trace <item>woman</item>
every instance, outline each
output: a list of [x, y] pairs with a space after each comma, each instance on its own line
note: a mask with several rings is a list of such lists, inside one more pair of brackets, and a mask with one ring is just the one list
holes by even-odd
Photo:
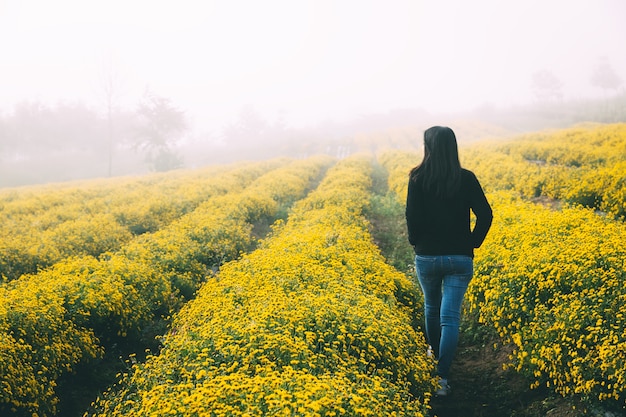
[[[434, 126], [424, 132], [424, 154], [422, 162], [410, 171], [406, 207], [406, 217], [409, 241], [414, 248], [416, 272], [424, 296], [426, 335], [437, 362], [437, 372], [440, 386], [435, 395], [444, 396], [449, 392], [448, 378], [449, 371], [457, 345], [462, 304], [465, 293], [473, 274], [473, 264], [474, 248], [480, 247], [487, 234], [492, 222], [492, 210], [476, 177], [471, 171], [462, 168], [459, 161], [457, 142], [454, 132], [448, 127]], [[470, 225], [470, 210], [474, 212], [476, 219], [474, 229]]]

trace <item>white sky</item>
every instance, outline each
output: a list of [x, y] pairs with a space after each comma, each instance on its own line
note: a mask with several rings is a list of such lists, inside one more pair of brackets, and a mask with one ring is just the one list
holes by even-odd
[[217, 126], [230, 121], [248, 104], [271, 121], [282, 112], [288, 125], [300, 125], [326, 119], [338, 120], [370, 112], [383, 112], [395, 108], [420, 107], [430, 112], [465, 110], [485, 104], [504, 105], [531, 102], [531, 74], [542, 69], [550, 70], [562, 81], [565, 98], [587, 97], [596, 94], [588, 79], [600, 58], [605, 56], [626, 85], [626, 0], [611, 0], [223, 0], [219, 1], [161, 0], [0, 0], [0, 111], [10, 111], [17, 101], [38, 100], [53, 104], [60, 100], [76, 100], [102, 107], [102, 78], [108, 66], [119, 80], [121, 105], [134, 106], [146, 88], [167, 98], [190, 115], [196, 126]]

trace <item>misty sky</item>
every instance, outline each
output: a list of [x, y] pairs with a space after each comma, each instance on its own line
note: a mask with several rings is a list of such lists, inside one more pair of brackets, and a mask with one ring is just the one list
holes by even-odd
[[14, 103], [24, 100], [37, 100], [52, 104], [60, 100], [80, 100], [95, 107], [103, 105], [102, 82], [104, 73], [113, 74], [118, 81], [119, 106], [134, 107], [147, 87], [187, 112], [196, 127], [207, 128], [231, 122], [244, 106], [251, 106], [271, 122], [282, 114], [288, 125], [299, 126], [327, 119], [340, 120], [372, 112], [383, 112], [396, 108], [422, 108], [430, 112], [466, 110], [483, 104], [502, 105], [530, 103], [532, 73], [548, 69], [562, 81], [565, 98], [581, 98], [600, 94], [588, 81], [600, 59], [607, 59], [626, 85], [626, 0], [375, 0], [223, 0], [219, 1], [103, 0], [0, 0], [0, 111], [9, 112]]

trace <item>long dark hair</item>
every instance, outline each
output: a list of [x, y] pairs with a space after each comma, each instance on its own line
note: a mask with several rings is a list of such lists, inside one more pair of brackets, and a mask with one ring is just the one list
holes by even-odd
[[459, 190], [461, 179], [461, 167], [458, 154], [458, 148], [455, 134], [449, 127], [435, 126], [428, 129], [424, 132], [424, 154], [422, 162], [410, 171], [410, 180], [420, 183], [426, 191], [432, 193], [440, 198], [450, 198]]

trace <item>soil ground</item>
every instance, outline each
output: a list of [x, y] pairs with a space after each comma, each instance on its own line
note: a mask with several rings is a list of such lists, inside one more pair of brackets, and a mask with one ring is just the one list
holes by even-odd
[[503, 369], [503, 364], [507, 363], [512, 347], [499, 345], [495, 339], [491, 338], [487, 341], [470, 340], [468, 333], [461, 333], [459, 345], [451, 370], [449, 381], [452, 390], [447, 397], [432, 397], [429, 417], [572, 417], [582, 415], [591, 415], [572, 402], [545, 390], [539, 389], [531, 390], [529, 381], [515, 371]]

